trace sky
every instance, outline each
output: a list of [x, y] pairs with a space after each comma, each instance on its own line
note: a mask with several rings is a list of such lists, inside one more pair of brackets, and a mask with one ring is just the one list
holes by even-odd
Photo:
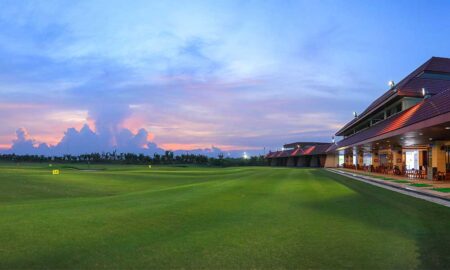
[[432, 56], [450, 57], [450, 1], [191, 1], [18, 1], [0, 0], [0, 150], [4, 152], [27, 153], [75, 153], [112, 150], [152, 153], [156, 151], [169, 150], [218, 152], [222, 151], [258, 153], [276, 149], [287, 143], [295, 141], [331, 141], [331, 136], [352, 117], [352, 111], [360, 112], [387, 89], [389, 80], [398, 81]]

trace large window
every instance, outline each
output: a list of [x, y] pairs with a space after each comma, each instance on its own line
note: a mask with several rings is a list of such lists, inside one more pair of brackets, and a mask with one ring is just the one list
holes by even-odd
[[419, 151], [415, 150], [410, 150], [406, 151], [406, 167], [408, 170], [415, 169], [419, 169]]
[[363, 161], [364, 165], [368, 166], [372, 165], [372, 154], [370, 153], [364, 153], [363, 157]]
[[345, 162], [345, 158], [344, 151], [340, 151], [339, 154], [338, 160], [338, 164], [341, 166], [343, 166]]
[[380, 153], [379, 158], [380, 165], [384, 166], [388, 165], [388, 155], [386, 154], [381, 154]]

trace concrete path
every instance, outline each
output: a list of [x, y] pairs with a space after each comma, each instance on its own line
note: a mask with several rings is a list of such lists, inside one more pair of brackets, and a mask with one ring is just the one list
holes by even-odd
[[390, 182], [378, 179], [368, 176], [355, 173], [348, 172], [343, 170], [327, 168], [326, 170], [349, 178], [359, 181], [393, 191], [431, 202], [445, 206], [450, 208], [450, 195], [444, 194], [440, 194], [441, 192], [434, 191], [430, 190], [422, 190], [413, 187]]

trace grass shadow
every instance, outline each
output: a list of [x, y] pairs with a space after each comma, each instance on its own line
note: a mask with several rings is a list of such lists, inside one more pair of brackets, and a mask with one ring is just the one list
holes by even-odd
[[[357, 193], [359, 197], [329, 199], [328, 201], [319, 201], [307, 205], [317, 211], [323, 211], [330, 215], [334, 215], [343, 217], [365, 223], [372, 226], [406, 236], [407, 238], [416, 240], [419, 255], [420, 265], [419, 267], [425, 269], [442, 269], [447, 268], [450, 263], [450, 255], [447, 250], [450, 250], [450, 235], [447, 230], [450, 228], [450, 210], [446, 207], [381, 188], [358, 181], [323, 170], [320, 174], [332, 179]], [[357, 210], [362, 208], [366, 210], [362, 213]]]

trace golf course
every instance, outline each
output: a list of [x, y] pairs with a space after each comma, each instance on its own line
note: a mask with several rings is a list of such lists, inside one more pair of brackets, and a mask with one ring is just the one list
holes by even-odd
[[[253, 167], [210, 168], [202, 167], [99, 165], [89, 166], [83, 165], [15, 164], [0, 164], [0, 269], [140, 269], [145, 268], [162, 269], [287, 269], [427, 269], [448, 268], [450, 264], [450, 209], [445, 207], [359, 182], [321, 169], [309, 169]], [[51, 174], [54, 169], [60, 169], [60, 175]]]

